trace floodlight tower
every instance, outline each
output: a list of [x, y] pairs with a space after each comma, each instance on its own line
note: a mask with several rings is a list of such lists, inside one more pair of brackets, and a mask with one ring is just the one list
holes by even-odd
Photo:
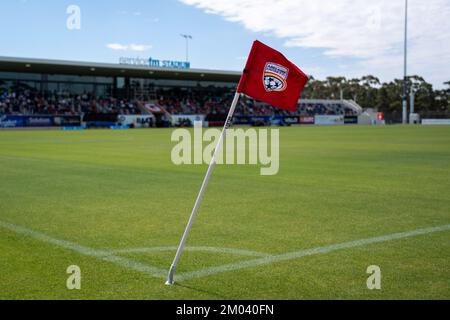
[[407, 91], [407, 42], [408, 20], [408, 0], [405, 0], [405, 20], [404, 41], [404, 72], [403, 89], [403, 93], [402, 97], [403, 101], [402, 103], [403, 107], [403, 115], [402, 120], [403, 124], [407, 124], [407, 98], [408, 100]]
[[186, 62], [189, 62], [189, 40], [191, 40], [194, 38], [190, 35], [184, 34], [180, 34], [181, 37], [185, 38], [186, 42]]

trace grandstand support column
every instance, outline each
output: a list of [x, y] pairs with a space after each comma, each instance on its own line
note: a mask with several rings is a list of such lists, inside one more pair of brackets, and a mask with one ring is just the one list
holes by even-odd
[[403, 109], [403, 118], [402, 120], [403, 124], [407, 124], [408, 120], [407, 119], [407, 102], [408, 98], [407, 93], [407, 43], [408, 21], [408, 0], [405, 0], [405, 20], [404, 41], [404, 70], [403, 91], [403, 99], [402, 103]]
[[177, 266], [188, 236], [202, 199], [205, 190], [207, 186], [214, 167], [216, 163], [217, 156], [221, 148], [227, 131], [231, 125], [234, 113], [241, 95], [240, 93], [236, 92], [235, 96], [232, 103], [228, 116], [225, 123], [220, 137], [218, 142], [213, 156], [202, 185], [190, 217], [186, 228], [172, 264], [171, 266], [166, 284], [170, 286], [174, 284], [174, 278], [175, 270]]

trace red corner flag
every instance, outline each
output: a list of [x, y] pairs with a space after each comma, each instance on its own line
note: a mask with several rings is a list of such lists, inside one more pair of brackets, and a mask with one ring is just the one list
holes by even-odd
[[302, 90], [308, 81], [308, 77], [297, 67], [288, 60], [280, 53], [265, 45], [258, 41], [255, 41], [252, 48], [245, 70], [230, 108], [229, 113], [220, 137], [217, 143], [212, 159], [196, 201], [188, 223], [175, 256], [169, 272], [166, 284], [173, 285], [175, 272], [189, 233], [198, 210], [201, 200], [210, 178], [213, 169], [216, 163], [216, 159], [222, 146], [226, 133], [232, 123], [232, 119], [240, 97], [241, 93], [246, 94], [256, 99], [286, 110], [295, 111]]
[[281, 53], [267, 46], [259, 41], [255, 41], [253, 45], [242, 77], [238, 87], [238, 93], [243, 93], [256, 99], [280, 108], [293, 112], [297, 109], [298, 100], [304, 87], [309, 79], [304, 72], [291, 62]]

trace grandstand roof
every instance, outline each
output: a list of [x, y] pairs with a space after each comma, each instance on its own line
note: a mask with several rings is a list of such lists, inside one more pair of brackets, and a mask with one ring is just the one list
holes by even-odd
[[0, 71], [57, 74], [81, 75], [98, 76], [123, 76], [141, 78], [147, 78], [177, 80], [217, 81], [222, 82], [238, 82], [242, 72], [200, 69], [175, 69], [118, 64], [102, 63], [55, 60], [26, 58], [4, 57], [0, 57]]

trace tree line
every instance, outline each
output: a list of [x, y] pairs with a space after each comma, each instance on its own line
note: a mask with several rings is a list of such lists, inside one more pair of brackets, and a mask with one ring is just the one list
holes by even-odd
[[[373, 108], [388, 115], [400, 116], [402, 112], [402, 102], [403, 80], [395, 79], [394, 81], [382, 83], [376, 76], [368, 75], [361, 78], [348, 79], [344, 77], [329, 77], [324, 80], [319, 80], [311, 77], [303, 92], [302, 98], [307, 99], [340, 99], [353, 100], [364, 108]], [[410, 94], [413, 89], [415, 93], [415, 111], [423, 116], [426, 115], [443, 116], [441, 117], [450, 116], [450, 81], [444, 83], [445, 88], [440, 90], [434, 90], [432, 84], [426, 82], [423, 77], [415, 75], [407, 78], [408, 98], [408, 109], [410, 102]]]

